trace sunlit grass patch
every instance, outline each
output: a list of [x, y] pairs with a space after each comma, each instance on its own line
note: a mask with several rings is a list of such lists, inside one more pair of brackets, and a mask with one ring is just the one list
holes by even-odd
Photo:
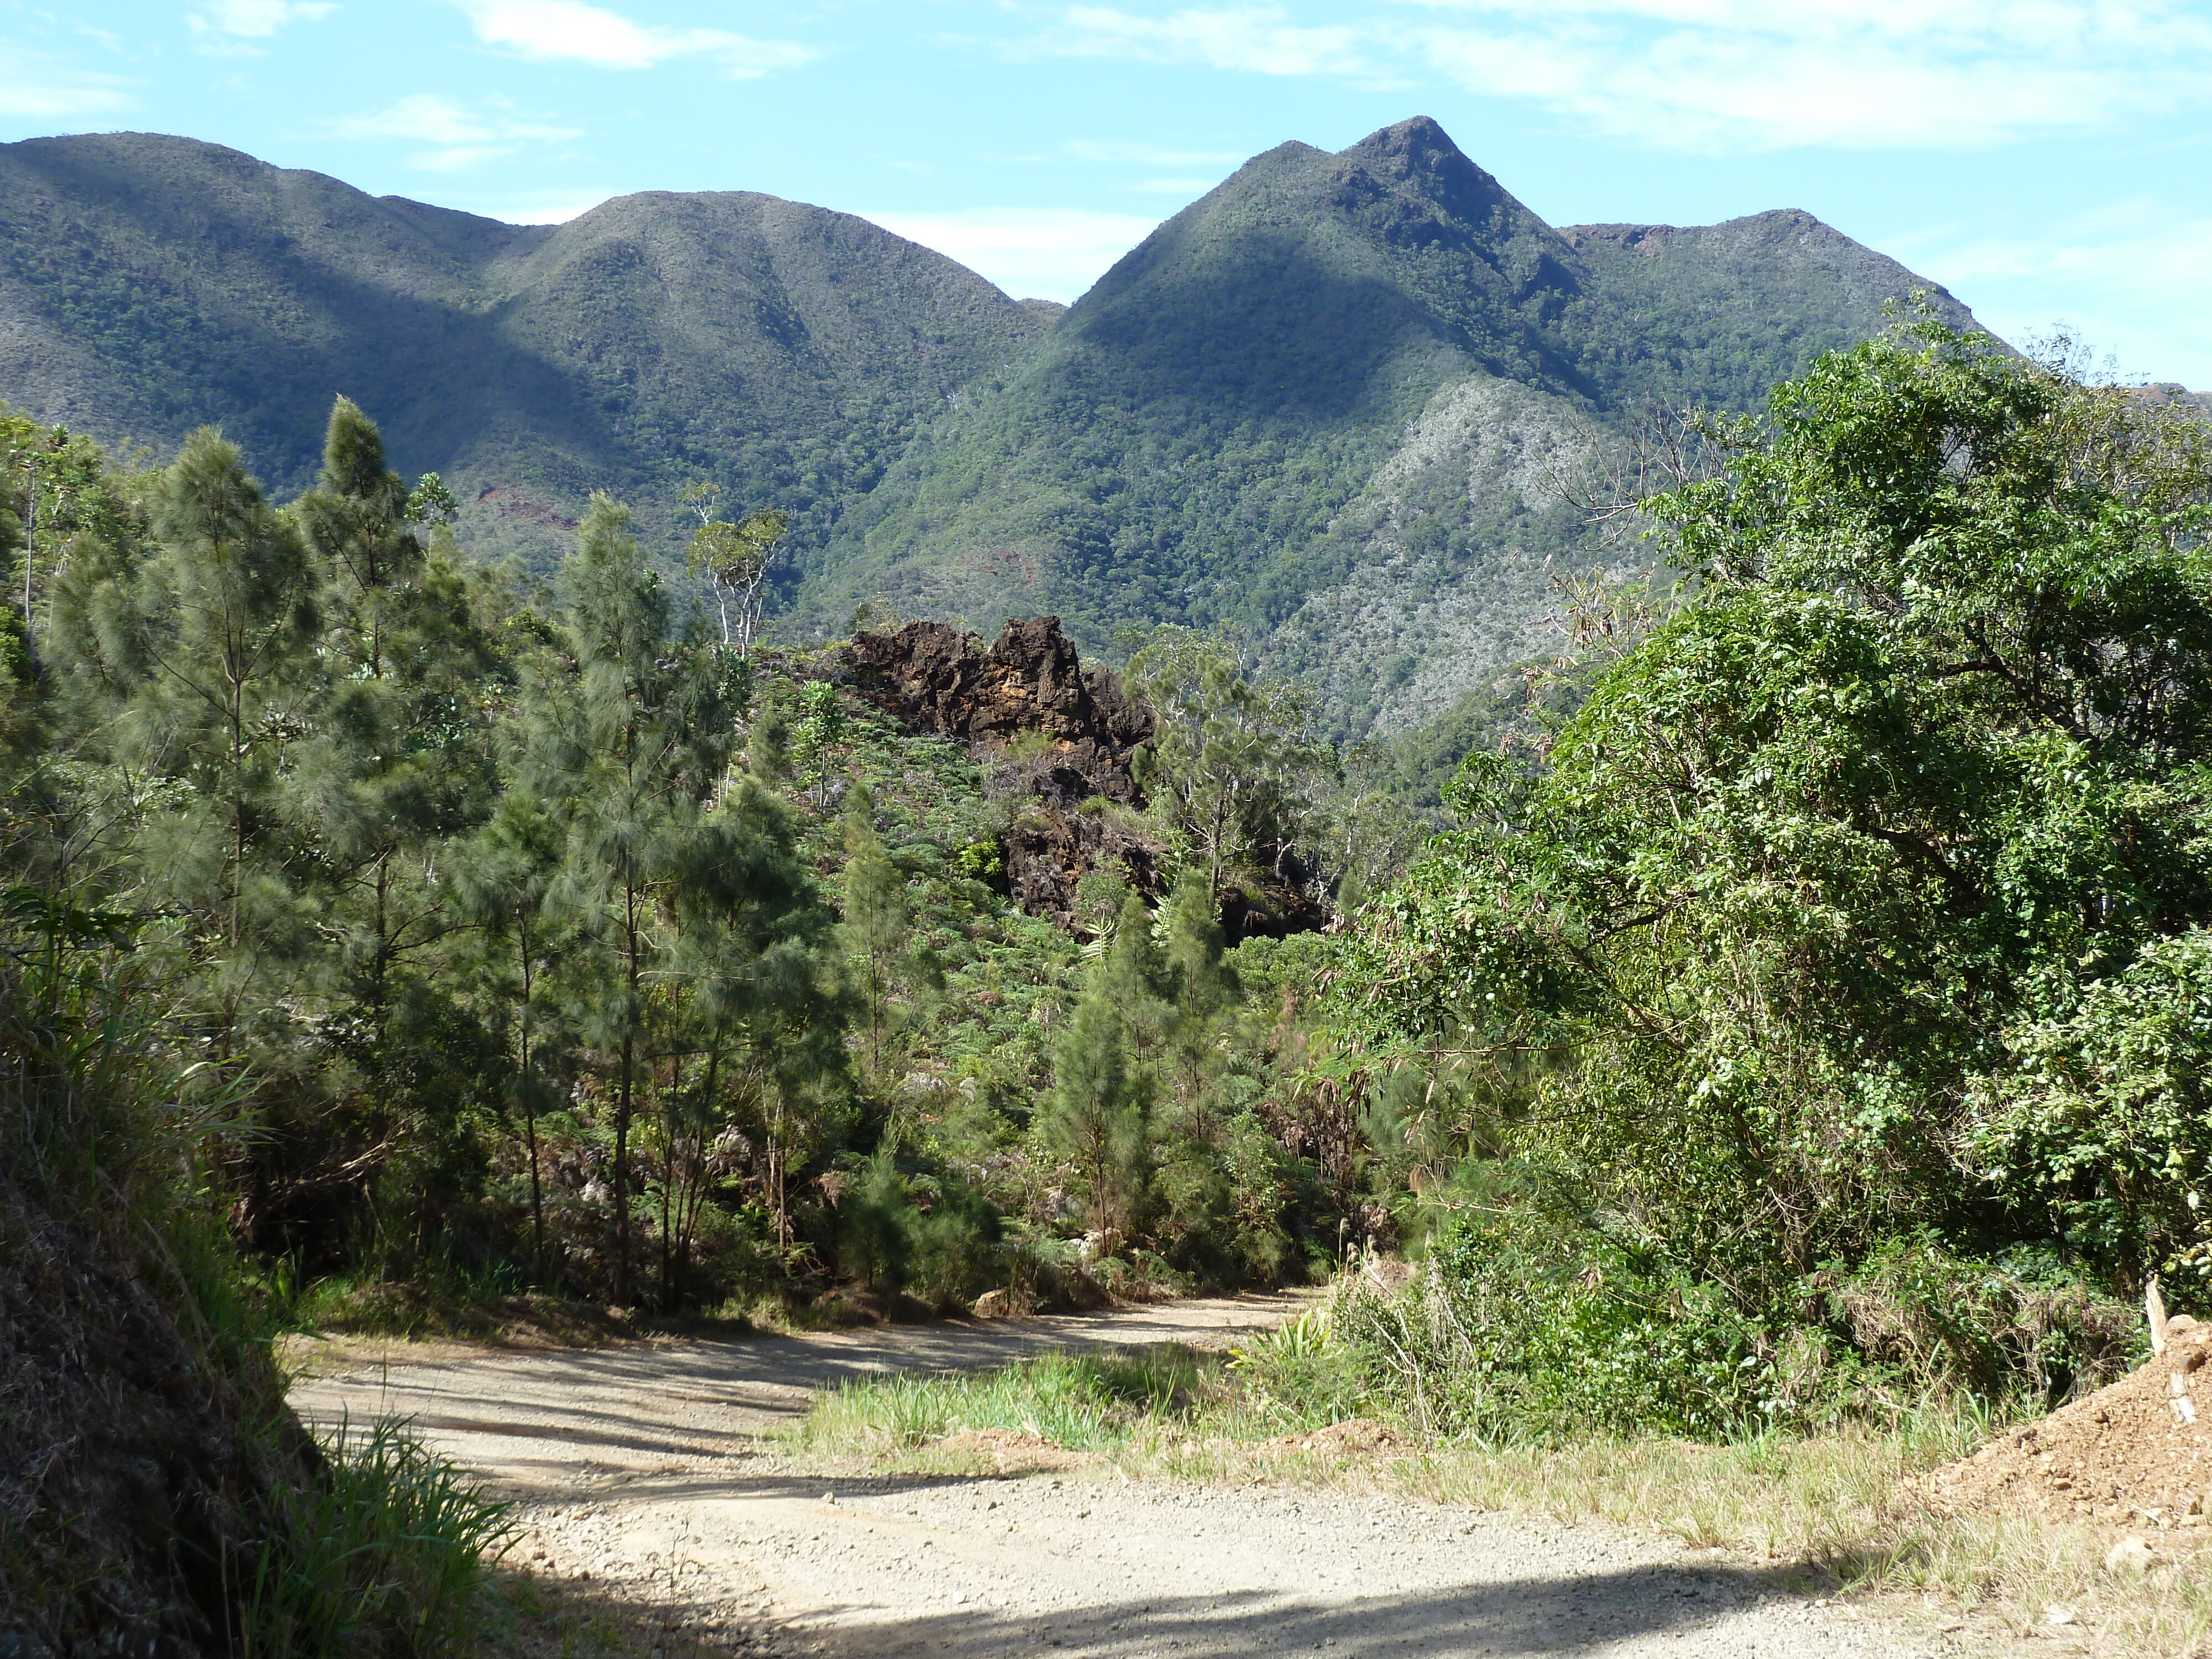
[[962, 1431], [999, 1431], [1036, 1437], [1070, 1451], [1109, 1455], [1169, 1425], [1186, 1425], [1218, 1389], [1219, 1364], [1179, 1346], [1164, 1346], [1108, 1353], [1052, 1353], [986, 1373], [932, 1378], [893, 1376], [822, 1392], [793, 1435], [802, 1449], [834, 1455], [896, 1453]]
[[823, 1394], [793, 1437], [799, 1450], [922, 1473], [982, 1472], [994, 1467], [990, 1450], [962, 1444], [965, 1434], [1002, 1431], [1088, 1455], [1133, 1478], [1319, 1486], [1675, 1536], [1686, 1547], [1805, 1569], [1805, 1583], [1922, 1603], [1934, 1617], [2008, 1631], [2068, 1632], [2106, 1652], [2196, 1656], [2212, 1642], [2212, 1572], [2185, 1543], [2193, 1533], [2156, 1534], [2148, 1574], [2105, 1565], [2112, 1535], [2096, 1528], [1996, 1514], [1948, 1516], [1924, 1499], [1918, 1478], [1972, 1451], [2002, 1422], [1970, 1398], [1929, 1403], [1883, 1425], [1852, 1425], [1805, 1437], [1771, 1432], [1714, 1445], [1655, 1437], [1487, 1443], [1421, 1436], [1401, 1419], [1380, 1422], [1364, 1440], [1305, 1430], [1351, 1417], [1351, 1401], [1324, 1376], [1316, 1398], [1297, 1399], [1287, 1374], [1319, 1360], [1295, 1334], [1250, 1365], [1170, 1346], [1115, 1355], [1059, 1354], [970, 1376], [886, 1378]]
[[508, 1505], [487, 1500], [456, 1467], [427, 1450], [399, 1421], [383, 1419], [361, 1431], [342, 1427], [323, 1441], [324, 1477], [304, 1489], [280, 1495], [272, 1546], [260, 1552], [243, 1591], [246, 1655], [314, 1656], [391, 1650], [407, 1653], [466, 1652], [475, 1640], [486, 1609], [486, 1574], [514, 1533]]

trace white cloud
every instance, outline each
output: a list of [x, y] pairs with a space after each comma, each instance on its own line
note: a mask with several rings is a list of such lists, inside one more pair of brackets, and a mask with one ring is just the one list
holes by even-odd
[[1479, 27], [1428, 27], [1413, 32], [1432, 65], [1476, 92], [1527, 99], [1612, 135], [1678, 149], [1712, 151], [1735, 147], [1965, 148], [2027, 135], [2101, 126], [2130, 101], [2159, 95], [2134, 55], [2032, 44], [2014, 34], [1959, 27], [1938, 33], [1885, 15], [1879, 8], [1843, 18], [1819, 5], [1773, 8], [1754, 21], [1730, 16], [1653, 22], [1657, 8], [1626, 0], [1602, 12], [1587, 1], [1547, 18], [1506, 18]]
[[1019, 55], [1099, 57], [1276, 76], [1325, 77], [1369, 87], [1414, 84], [1438, 76], [1485, 94], [1537, 105], [1571, 121], [1653, 147], [1702, 151], [1811, 146], [1844, 148], [1972, 148], [2031, 134], [2087, 130], [2192, 103], [2212, 66], [2212, 17], [2197, 0], [1373, 0], [1366, 16], [1306, 26], [1279, 4], [1240, 4], [1155, 10], [1091, 4], [1066, 6], [1055, 28], [1017, 47]]
[[413, 165], [432, 171], [457, 172], [513, 152], [526, 142], [556, 141], [581, 136], [580, 129], [516, 118], [496, 101], [486, 111], [473, 110], [436, 94], [417, 94], [403, 98], [386, 111], [341, 119], [335, 127], [338, 137], [360, 140], [412, 140], [436, 146], [409, 158]]
[[638, 23], [616, 12], [578, 0], [460, 0], [480, 41], [537, 60], [579, 62], [610, 70], [641, 70], [676, 59], [707, 59], [733, 78], [750, 79], [802, 66], [822, 55], [817, 50], [794, 42], [759, 40], [716, 28], [671, 29]]
[[899, 235], [941, 252], [975, 270], [1011, 295], [1073, 302], [1121, 257], [1157, 228], [1155, 217], [1079, 210], [984, 209], [948, 213], [864, 212], [860, 216]]
[[2180, 218], [2149, 202], [2126, 201], [2047, 226], [2033, 239], [1965, 238], [1950, 227], [1887, 239], [1903, 258], [1969, 302], [1986, 326], [2018, 342], [2065, 328], [2098, 354], [2112, 353], [2121, 373], [2212, 389], [2212, 320], [2203, 303], [2206, 270], [2212, 270], [2212, 218]]
[[1066, 9], [1060, 28], [1016, 47], [1016, 55], [1128, 58], [1164, 64], [1190, 64], [1225, 70], [1286, 76], [1328, 75], [1370, 85], [1404, 83], [1368, 50], [1374, 43], [1372, 28], [1355, 24], [1294, 25], [1280, 6], [1261, 4], [1217, 9], [1186, 9], [1156, 16], [1112, 6], [1076, 5]]
[[204, 48], [222, 55], [258, 56], [261, 49], [246, 43], [270, 39], [286, 25], [295, 21], [319, 21], [338, 9], [326, 0], [210, 0], [204, 10], [186, 14], [187, 27]]
[[83, 72], [0, 37], [0, 63], [8, 64], [9, 72], [0, 76], [0, 118], [38, 121], [70, 120], [125, 108], [132, 101], [125, 82], [118, 77]]

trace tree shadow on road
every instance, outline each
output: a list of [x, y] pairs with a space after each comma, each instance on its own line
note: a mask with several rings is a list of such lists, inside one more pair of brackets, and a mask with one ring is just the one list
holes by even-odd
[[[1018, 1655], [1071, 1659], [1253, 1659], [1307, 1653], [1329, 1659], [1432, 1659], [1446, 1655], [1506, 1659], [1593, 1652], [1674, 1651], [1706, 1631], [1730, 1653], [1808, 1651], [1771, 1621], [1835, 1618], [1805, 1603], [1833, 1583], [1804, 1565], [1649, 1564], [1575, 1576], [1473, 1583], [1429, 1592], [1328, 1599], [1261, 1590], [1098, 1601], [1038, 1614], [952, 1600], [931, 1607], [931, 1589], [908, 1581], [884, 1587], [898, 1606], [857, 1604], [786, 1625], [730, 1600], [691, 1600], [561, 1580], [533, 1579], [539, 1628], [617, 1633], [623, 1645], [592, 1648], [568, 1637], [568, 1646], [530, 1652], [603, 1653], [610, 1659], [708, 1659], [708, 1656], [866, 1655], [874, 1659], [984, 1659]], [[1759, 1647], [1745, 1641], [1750, 1632], [1714, 1630], [1723, 1620], [1763, 1603], [1770, 1609]], [[1826, 1651], [1864, 1645], [1861, 1631], [1819, 1644]], [[897, 1482], [900, 1490], [939, 1483]]]

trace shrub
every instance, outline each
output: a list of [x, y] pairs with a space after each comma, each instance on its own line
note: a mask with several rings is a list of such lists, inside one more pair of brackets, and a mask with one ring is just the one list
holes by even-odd
[[447, 1462], [434, 1455], [388, 1419], [355, 1436], [343, 1427], [325, 1443], [325, 1477], [307, 1488], [285, 1492], [276, 1507], [269, 1546], [261, 1552], [246, 1588], [244, 1656], [467, 1651], [481, 1613], [483, 1569], [514, 1534], [507, 1505], [487, 1501]]

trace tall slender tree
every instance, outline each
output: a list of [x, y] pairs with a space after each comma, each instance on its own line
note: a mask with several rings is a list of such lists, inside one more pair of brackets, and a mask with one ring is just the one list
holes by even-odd
[[912, 918], [903, 878], [884, 849], [873, 823], [874, 802], [865, 784], [856, 782], [848, 793], [845, 819], [846, 863], [842, 878], [842, 933], [847, 955], [866, 1013], [869, 1077], [879, 1082], [885, 1041], [899, 964], [911, 940]]
[[296, 860], [281, 833], [277, 789], [318, 683], [313, 648], [317, 616], [312, 567], [301, 537], [268, 505], [234, 447], [209, 428], [192, 434], [153, 494], [153, 554], [105, 596], [107, 626], [100, 629], [123, 703], [114, 731], [128, 761], [189, 787], [142, 819], [145, 875], [164, 899], [198, 920], [212, 949], [220, 1050], [229, 1054], [241, 1010], [264, 999], [257, 988], [283, 938], [295, 933]]
[[542, 1072], [544, 1031], [550, 1021], [544, 985], [562, 933], [550, 910], [564, 854], [563, 826], [526, 786], [511, 788], [459, 862], [455, 881], [466, 915], [478, 928], [485, 946], [477, 961], [483, 992], [501, 1013], [513, 1054], [507, 1092], [510, 1105], [523, 1121], [528, 1160], [534, 1273], [542, 1284], [545, 1269], [543, 1194], [538, 1121], [550, 1091]]
[[[426, 556], [404, 482], [387, 466], [379, 429], [356, 404], [339, 398], [329, 420], [320, 482], [292, 509], [312, 552], [321, 587], [322, 656], [328, 675], [287, 790], [287, 809], [313, 854], [325, 949], [318, 955], [333, 1056], [343, 1060], [331, 1077], [369, 1145], [405, 1145], [405, 1166], [386, 1175], [389, 1201], [411, 1204], [416, 1248], [422, 1248], [433, 1223], [431, 1193], [453, 1158], [468, 1155], [455, 1117], [470, 1105], [477, 1083], [453, 1087], [471, 1066], [453, 1065], [454, 986], [437, 961], [458, 945], [444, 852], [491, 810], [497, 784], [483, 691], [493, 662], [460, 574], [446, 559]], [[435, 1087], [398, 1087], [398, 1079], [410, 1073], [438, 1081]]]
[[585, 1035], [603, 1057], [615, 1095], [613, 1180], [616, 1300], [630, 1300], [631, 1212], [630, 1133], [641, 1086], [648, 1087], [649, 981], [669, 942], [665, 924], [682, 868], [679, 849], [726, 771], [737, 739], [730, 678], [716, 649], [671, 640], [666, 597], [631, 532], [628, 511], [605, 494], [593, 495], [564, 574], [578, 672], [572, 696], [544, 714], [538, 773], [548, 793], [565, 802], [569, 826], [568, 863], [559, 890], [567, 913], [595, 950], [601, 969], [578, 1012]]
[[1126, 1022], [1136, 999], [1157, 1004], [1158, 962], [1150, 943], [1150, 917], [1140, 897], [1133, 893], [1127, 901], [1108, 951], [1097, 964], [1053, 1048], [1054, 1084], [1036, 1121], [1045, 1150], [1074, 1168], [1094, 1226], [1103, 1233], [1127, 1231], [1143, 1181], [1151, 1090], [1149, 1075], [1132, 1057]]

